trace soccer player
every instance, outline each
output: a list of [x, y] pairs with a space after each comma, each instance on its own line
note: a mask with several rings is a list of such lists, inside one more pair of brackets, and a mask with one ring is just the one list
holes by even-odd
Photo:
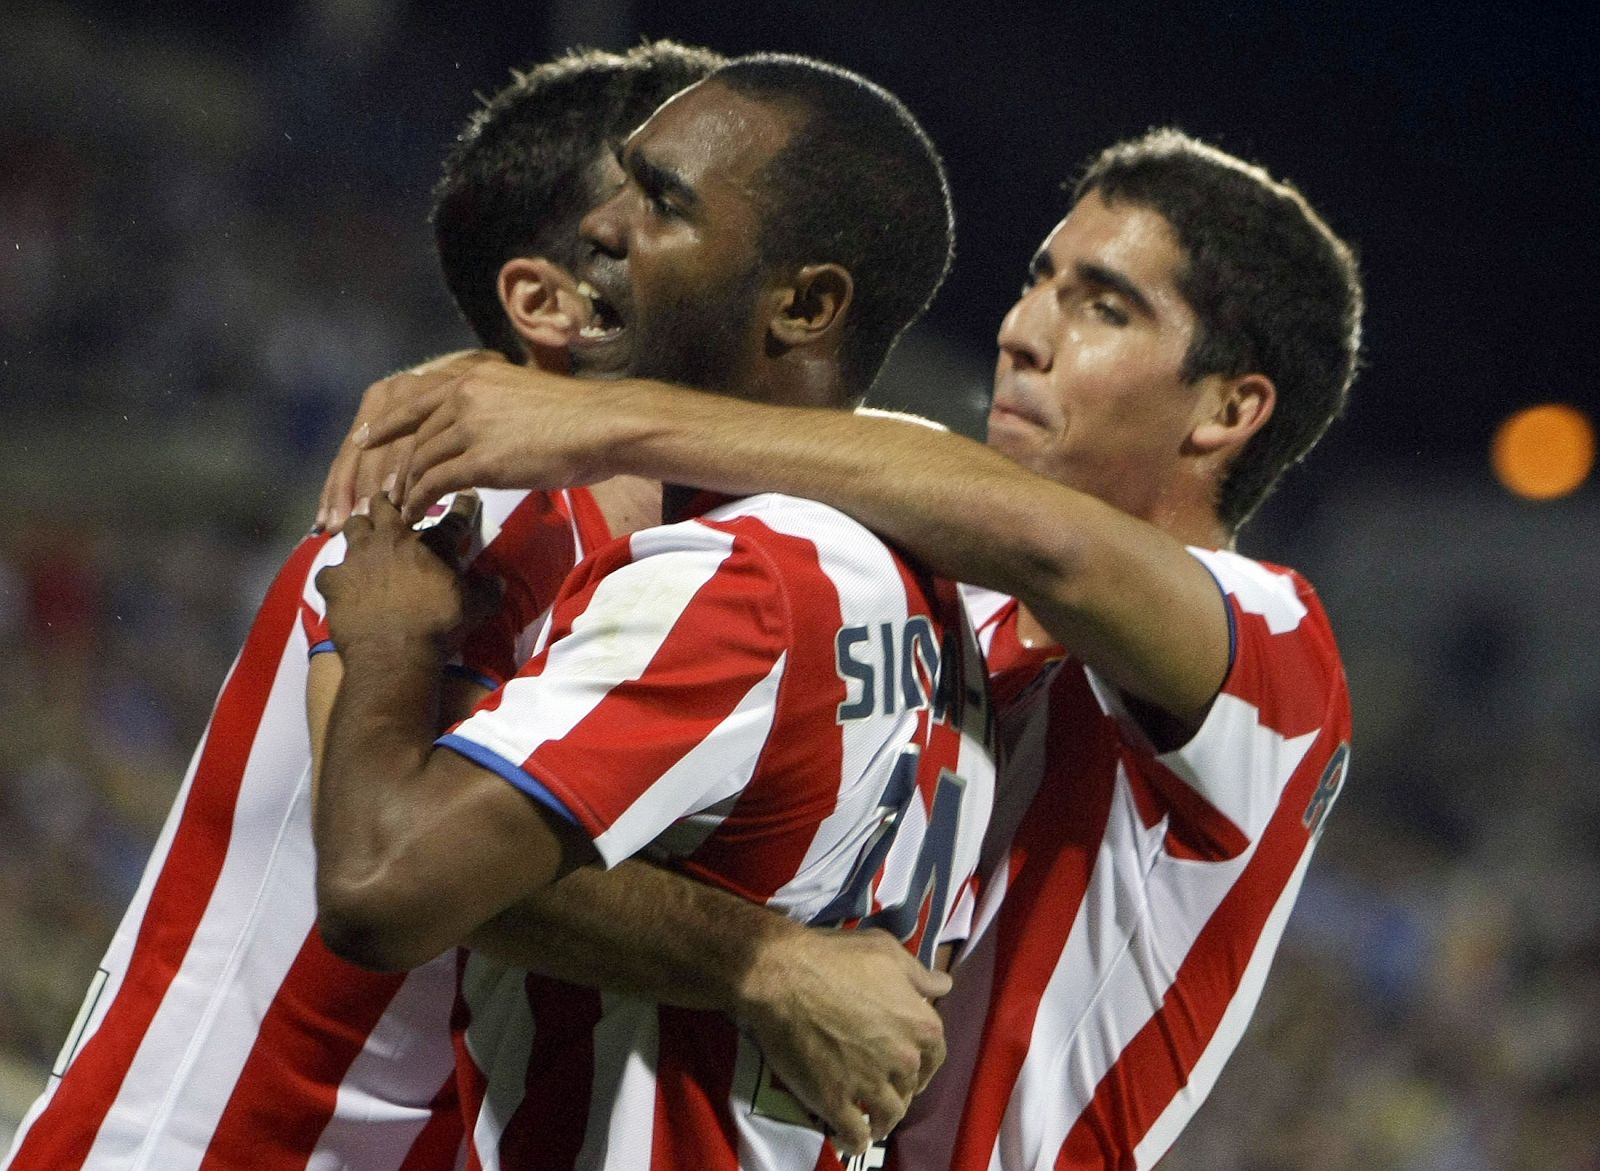
[[375, 442], [420, 426], [412, 471], [397, 489], [410, 513], [461, 481], [557, 485], [624, 471], [730, 491], [783, 490], [824, 500], [872, 525], [944, 573], [989, 588], [969, 598], [987, 647], [1006, 765], [989, 836], [976, 933], [957, 962], [955, 991], [943, 1004], [951, 1057], [896, 1140], [897, 1163], [909, 1170], [1151, 1167], [1207, 1094], [1251, 1014], [1316, 840], [1346, 775], [1350, 728], [1345, 678], [1327, 619], [1310, 586], [1295, 572], [1232, 552], [1236, 533], [1287, 467], [1303, 457], [1342, 407], [1356, 368], [1362, 295], [1351, 253], [1290, 185], [1174, 130], [1109, 147], [1078, 182], [1070, 211], [1037, 250], [1024, 293], [1003, 321], [987, 446], [890, 421], [752, 405], [631, 381], [581, 399], [560, 379], [528, 377], [492, 361], [429, 383], [371, 431]]
[[[617, 862], [642, 851], [680, 871], [806, 921], [883, 925], [928, 963], [967, 886], [992, 794], [986, 686], [954, 587], [927, 576], [844, 515], [811, 502], [769, 495], [730, 501], [669, 489], [666, 512], [678, 522], [618, 540], [587, 559], [560, 590], [533, 660], [435, 746], [431, 732], [444, 642], [463, 617], [455, 579], [381, 499], [346, 525], [346, 560], [318, 575], [344, 671], [328, 726], [315, 819], [320, 923], [337, 952], [369, 965], [406, 968], [474, 936], [577, 861]], [[778, 403], [840, 407], [861, 397], [897, 335], [927, 303], [948, 265], [951, 220], [941, 165], [908, 111], [877, 86], [821, 63], [770, 55], [733, 62], [665, 104], [624, 147], [625, 184], [582, 223], [591, 256], [576, 266], [596, 322], [572, 344], [578, 370], [629, 369]], [[836, 1155], [728, 1019], [550, 984], [474, 951], [463, 970], [462, 1084], [474, 1156], [481, 1164], [666, 1168], [838, 1166]]]
[[[449, 1026], [457, 972], [448, 956], [408, 974], [367, 972], [333, 956], [315, 931], [310, 806], [311, 754], [304, 713], [308, 669], [302, 598], [327, 537], [302, 541], [276, 577], [225, 684], [140, 887], [106, 954], [50, 1082], [23, 1122], [5, 1165], [13, 1171], [94, 1169], [283, 1168], [338, 1164], [356, 1171], [453, 1167], [461, 1144]], [[565, 334], [555, 323], [554, 270], [528, 258], [571, 254], [579, 218], [613, 179], [611, 151], [660, 101], [720, 63], [711, 53], [660, 44], [618, 55], [575, 55], [520, 76], [474, 118], [448, 163], [434, 214], [441, 261], [458, 302], [486, 345], [565, 364]], [[500, 530], [483, 559], [513, 585], [497, 622], [507, 632], [547, 604], [561, 578], [586, 549], [640, 523], [647, 510], [625, 483], [592, 493], [494, 493], [488, 505]], [[508, 259], [529, 307], [531, 347], [512, 333], [495, 288]], [[489, 655], [486, 632], [477, 670], [510, 674], [504, 653]]]

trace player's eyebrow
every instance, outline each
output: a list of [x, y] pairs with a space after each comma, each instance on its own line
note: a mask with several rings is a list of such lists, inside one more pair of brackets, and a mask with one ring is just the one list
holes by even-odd
[[1041, 248], [1031, 258], [1028, 268], [1028, 276], [1030, 283], [1035, 283], [1052, 277], [1055, 272], [1055, 265], [1048, 252]]
[[1122, 273], [1094, 262], [1078, 261], [1074, 266], [1074, 271], [1080, 281], [1112, 290], [1123, 296], [1144, 316], [1154, 318], [1156, 314], [1151, 301], [1134, 281]]
[[617, 160], [624, 170], [649, 196], [671, 198], [681, 210], [688, 211], [700, 203], [698, 193], [672, 169], [648, 157], [641, 148], [624, 146], [617, 149]]

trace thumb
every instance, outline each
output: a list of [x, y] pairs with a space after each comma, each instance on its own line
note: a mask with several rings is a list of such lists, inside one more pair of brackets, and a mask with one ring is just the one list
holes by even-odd
[[947, 994], [953, 986], [953, 980], [948, 974], [926, 968], [912, 960], [911, 965], [910, 979], [915, 990], [926, 999], [935, 1000]]

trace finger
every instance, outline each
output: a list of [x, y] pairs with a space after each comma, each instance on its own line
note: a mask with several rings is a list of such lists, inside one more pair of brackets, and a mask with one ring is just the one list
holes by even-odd
[[901, 1093], [888, 1084], [884, 1084], [860, 1103], [865, 1112], [871, 1139], [882, 1139], [900, 1122], [909, 1107], [910, 1093]]
[[436, 464], [461, 453], [467, 445], [461, 428], [455, 425], [456, 413], [453, 399], [444, 403], [428, 417], [413, 436], [413, 441], [400, 482], [402, 490], [399, 500], [408, 498], [412, 484]]
[[834, 1107], [821, 1116], [841, 1153], [848, 1156], [863, 1153], [873, 1140], [868, 1116], [853, 1101]]
[[467, 549], [473, 534], [477, 529], [482, 504], [476, 493], [469, 490], [457, 494], [446, 512], [436, 523], [421, 531], [421, 541], [444, 561], [457, 568]]
[[316, 524], [318, 530], [326, 530], [335, 519], [341, 522], [354, 501], [353, 485], [356, 465], [361, 451], [347, 441], [342, 443], [327, 474], [319, 497]]
[[904, 1050], [887, 1062], [886, 1073], [890, 1086], [907, 1101], [918, 1091], [923, 1056], [921, 1047], [908, 1044]]
[[455, 356], [423, 372], [407, 372], [395, 378], [411, 380], [396, 384], [389, 408], [356, 430], [355, 441], [361, 447], [374, 447], [415, 431], [447, 397], [453, 383], [469, 371], [493, 358], [480, 351], [471, 351], [462, 356]]
[[365, 498], [368, 505], [367, 516], [374, 531], [390, 532], [405, 527], [398, 511], [386, 496], [380, 493], [373, 496]]
[[342, 533], [347, 543], [348, 549], [353, 552], [364, 544], [372, 533], [372, 523], [368, 515], [369, 502], [364, 499], [356, 502], [347, 518], [343, 522]]
[[946, 1059], [947, 1051], [942, 1027], [931, 1042], [921, 1047], [919, 1071], [914, 1093], [922, 1093]]
[[449, 492], [471, 486], [472, 478], [467, 472], [468, 463], [465, 458], [458, 457], [432, 466], [422, 477], [408, 488], [404, 500], [404, 516], [412, 523], [421, 518], [431, 506]]
[[374, 495], [383, 491], [385, 482], [394, 475], [409, 455], [410, 437], [403, 437], [395, 441], [377, 448], [370, 448], [362, 450], [357, 469], [356, 497]]
[[325, 481], [319, 507], [319, 523], [336, 531], [348, 515], [362, 493], [359, 483], [359, 474], [364, 450], [354, 442], [356, 434], [368, 420], [383, 413], [392, 395], [393, 375], [369, 385], [363, 394], [355, 416]]
[[905, 957], [904, 968], [913, 987], [920, 995], [929, 1000], [936, 1000], [948, 993], [953, 985], [953, 979], [947, 973], [925, 967], [902, 948], [897, 947], [898, 954]]

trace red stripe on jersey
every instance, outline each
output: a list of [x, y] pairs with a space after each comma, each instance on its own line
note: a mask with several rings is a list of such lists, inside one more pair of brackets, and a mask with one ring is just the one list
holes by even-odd
[[405, 973], [377, 973], [358, 968], [332, 955], [315, 928], [311, 929], [264, 1016], [249, 1055], [215, 1129], [199, 1171], [219, 1171], [237, 1165], [237, 1152], [248, 1152], [253, 1171], [301, 1169], [335, 1109], [340, 1083], [405, 978]]
[[[1110, 812], [1112, 787], [1099, 780], [1116, 768], [1117, 744], [1115, 735], [1084, 735], [1080, 752], [1050, 754], [1038, 791], [1014, 839], [1010, 857], [1014, 884], [1008, 888], [993, 930], [997, 931], [995, 971], [1006, 975], [994, 994], [963, 1119], [955, 1143], [952, 1167], [986, 1168], [1025, 1057], [1040, 1001], [1079, 912]], [[1075, 670], [1058, 676], [1051, 687], [1081, 690], [1068, 704], [1053, 696], [1052, 705], [1080, 710], [1094, 704], [1085, 675]], [[1052, 892], [1071, 893], [1054, 908], [1047, 922], [1031, 913]]]
[[[562, 582], [578, 561], [580, 553], [598, 547], [612, 538], [604, 517], [588, 490], [580, 488], [567, 493], [530, 492], [506, 517], [497, 535], [472, 562], [472, 572], [500, 578], [506, 588], [498, 610], [469, 636], [462, 647], [463, 661], [472, 669], [502, 683], [517, 671], [513, 655], [519, 636], [554, 601]], [[580, 550], [572, 532], [575, 524], [585, 549]]]
[[1058, 1171], [1097, 1171], [1109, 1167], [1133, 1167], [1133, 1151], [1188, 1079], [1235, 996], [1267, 921], [1311, 841], [1301, 817], [1333, 752], [1348, 738], [1348, 726], [1339, 724], [1323, 735], [1293, 776], [1252, 858], [1197, 937], [1163, 999], [1162, 1007], [1129, 1042], [1097, 1087], [1093, 1099], [1066, 1137], [1055, 1163]]
[[1221, 690], [1258, 708], [1260, 723], [1289, 738], [1319, 729], [1326, 717], [1330, 679], [1342, 676], [1342, 669], [1327, 619], [1315, 594], [1303, 580], [1294, 579], [1300, 600], [1309, 610], [1294, 630], [1273, 634], [1263, 616], [1240, 610], [1236, 596], [1228, 595], [1234, 609], [1238, 642], [1234, 667]]
[[457, 1083], [453, 1077], [446, 1080], [430, 1104], [430, 1117], [397, 1171], [439, 1171], [455, 1167], [462, 1140], [462, 1116], [457, 1099]]
[[[773, 575], [762, 552], [737, 539], [718, 568], [683, 609], [641, 676], [607, 695], [560, 740], [545, 741], [524, 765], [559, 799], [589, 833], [599, 836], [639, 799], [641, 789], [667, 772], [732, 712], [755, 684], [768, 675], [790, 641], [782, 624], [769, 620]], [[588, 588], [559, 602], [565, 628], [588, 602], [595, 582]], [[668, 695], [694, 694], [693, 712], [681, 703], [661, 704], [655, 690]], [[540, 673], [547, 658], [541, 655], [529, 673]], [[740, 635], [734, 642], [723, 636], [729, 631]], [[790, 816], [797, 804], [790, 795]]]
[[1159, 794], [1164, 806], [1161, 812], [1171, 817], [1164, 847], [1175, 857], [1193, 860], [1218, 861], [1238, 857], [1249, 848], [1250, 841], [1247, 835], [1227, 817], [1217, 811], [1188, 784], [1159, 761], [1148, 757], [1140, 757], [1127, 771], [1136, 788], [1147, 783], [1150, 789]]
[[656, 1081], [657, 1094], [650, 1171], [739, 1171], [735, 1123], [730, 1108], [733, 1068], [730, 1056], [737, 1051], [737, 1029], [731, 1021], [719, 1015], [662, 1006], [659, 1010], [661, 1046]]
[[326, 535], [304, 538], [274, 579], [230, 676], [222, 689], [209, 728], [226, 734], [208, 735], [190, 787], [191, 799], [173, 836], [167, 861], [155, 885], [121, 985], [97, 1030], [70, 1064], [48, 1110], [38, 1118], [14, 1156], [9, 1171], [70, 1171], [82, 1164], [199, 925], [227, 853], [211, 844], [228, 841], [242, 777], [286, 644], [299, 618], [300, 598], [308, 569], [327, 539]]
[[589, 1119], [590, 1090], [595, 1076], [594, 1033], [603, 1013], [600, 992], [530, 974], [523, 985], [534, 1019], [534, 1045], [539, 1058], [529, 1062], [523, 1098], [501, 1134], [499, 1145], [500, 1165], [520, 1171], [568, 1171], [577, 1164]]
[[[455, 1057], [457, 1095], [463, 1111], [464, 1125], [470, 1127], [487, 1092], [487, 1079], [473, 1059], [467, 1047], [466, 1038], [471, 1022], [471, 1007], [462, 992], [462, 981], [469, 955], [467, 949], [458, 949], [456, 959], [456, 994], [452, 1009], [450, 1026]], [[467, 1158], [464, 1171], [482, 1171], [483, 1165], [468, 1129]]]
[[[847, 693], [836, 667], [834, 645], [820, 638], [791, 639], [778, 704], [779, 718], [767, 738], [759, 769], [715, 834], [681, 862], [683, 872], [757, 902], [766, 902], [797, 873], [812, 842], [815, 824], [805, 819], [798, 825], [793, 811], [811, 808], [830, 809], [836, 801], [843, 768], [843, 745], [836, 714]], [[734, 524], [702, 522], [735, 534], [742, 525], [762, 528], [761, 543], [786, 562], [785, 578], [792, 592], [805, 598], [809, 611], [825, 615], [821, 625], [836, 631], [844, 624], [836, 590], [823, 569], [812, 541], [775, 532], [756, 520], [746, 519]], [[817, 781], [815, 791], [807, 796], [794, 788], [802, 778]], [[779, 825], [773, 823], [772, 810], [787, 810]]]

